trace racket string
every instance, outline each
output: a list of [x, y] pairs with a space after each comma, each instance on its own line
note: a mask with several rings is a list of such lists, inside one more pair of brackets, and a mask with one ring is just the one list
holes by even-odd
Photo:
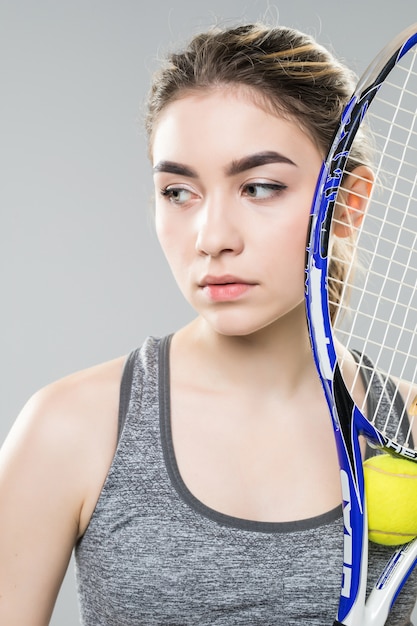
[[[362, 219], [356, 221], [349, 197], [351, 187], [341, 187], [336, 205], [342, 210], [342, 215], [353, 214], [350, 226], [352, 237], [344, 242], [344, 256], [338, 256], [336, 248], [332, 261], [343, 268], [343, 278], [328, 278], [337, 285], [338, 299], [330, 302], [335, 311], [333, 326], [336, 337], [346, 349], [342, 351], [339, 363], [342, 373], [351, 371], [351, 351], [356, 350], [370, 358], [372, 366], [361, 356], [354, 377], [346, 375], [352, 394], [359, 386], [361, 369], [366, 369], [370, 383], [362, 394], [362, 408], [367, 405], [373, 382], [378, 377], [381, 392], [374, 403], [375, 411], [367, 418], [392, 438], [399, 439], [406, 445], [410, 445], [412, 429], [417, 411], [417, 297], [416, 293], [417, 277], [417, 74], [416, 51], [405, 56], [404, 64], [400, 62], [378, 92], [367, 114], [375, 143], [375, 152], [378, 157], [374, 167], [375, 182], [372, 196]], [[400, 415], [396, 415], [397, 398], [402, 397], [405, 406]], [[381, 404], [385, 412], [383, 425], [377, 421], [381, 418]], [[332, 223], [345, 225], [344, 217]], [[346, 172], [346, 181], [356, 174]], [[392, 380], [395, 390], [392, 394]], [[355, 221], [361, 222], [356, 228]]]

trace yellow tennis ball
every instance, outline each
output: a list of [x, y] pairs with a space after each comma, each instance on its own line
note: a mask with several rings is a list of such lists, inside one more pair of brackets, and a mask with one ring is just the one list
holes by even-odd
[[369, 539], [376, 543], [387, 545], [399, 545], [407, 542], [417, 535], [417, 463], [387, 454], [382, 454], [369, 458], [364, 463], [365, 490], [368, 513], [368, 527]]

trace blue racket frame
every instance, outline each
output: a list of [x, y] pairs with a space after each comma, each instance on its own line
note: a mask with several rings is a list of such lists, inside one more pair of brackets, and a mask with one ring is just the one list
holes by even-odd
[[[312, 208], [306, 259], [306, 302], [308, 325], [314, 357], [331, 415], [340, 465], [343, 505], [344, 537], [344, 557], [341, 590], [337, 619], [333, 625], [362, 625], [366, 590], [368, 540], [362, 459], [359, 443], [359, 434], [363, 434], [376, 445], [382, 448], [393, 448], [391, 442], [377, 431], [362, 414], [351, 399], [345, 387], [339, 370], [333, 338], [328, 300], [328, 245], [335, 203], [351, 145], [370, 104], [384, 80], [401, 57], [417, 43], [416, 24], [397, 37], [376, 59], [368, 68], [343, 112], [341, 122], [319, 176]], [[394, 451], [416, 459], [406, 448], [394, 445]], [[407, 578], [415, 563], [414, 561], [403, 581]], [[398, 591], [391, 603], [395, 601]]]

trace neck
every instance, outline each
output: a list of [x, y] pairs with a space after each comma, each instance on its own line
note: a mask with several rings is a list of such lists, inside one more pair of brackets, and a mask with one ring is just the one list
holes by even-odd
[[204, 371], [210, 383], [219, 387], [234, 385], [239, 386], [256, 386], [259, 390], [278, 389], [292, 393], [304, 377], [312, 373], [315, 368], [309, 340], [304, 308], [300, 306], [298, 311], [292, 312], [291, 320], [281, 320], [251, 334], [243, 336], [233, 336], [216, 333], [202, 318], [198, 318], [175, 335], [173, 345], [181, 345], [181, 353], [196, 364], [196, 371]]

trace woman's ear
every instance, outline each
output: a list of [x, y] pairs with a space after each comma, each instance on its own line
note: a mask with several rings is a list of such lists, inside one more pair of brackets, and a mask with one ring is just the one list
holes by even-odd
[[333, 224], [334, 224], [333, 231], [335, 235], [342, 238], [350, 236], [359, 228], [365, 213], [374, 185], [374, 175], [371, 169], [366, 166], [362, 165], [357, 167], [347, 175], [343, 183], [335, 209]]

